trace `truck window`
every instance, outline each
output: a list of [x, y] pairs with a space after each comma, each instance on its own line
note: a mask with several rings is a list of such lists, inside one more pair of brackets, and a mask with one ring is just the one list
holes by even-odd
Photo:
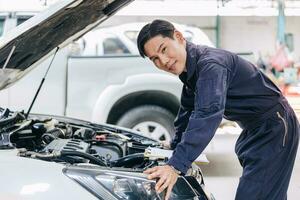
[[130, 39], [130, 40], [136, 44], [137, 44], [137, 41], [138, 31], [126, 31], [125, 34], [126, 37]]
[[0, 38], [2, 36], [4, 27], [4, 18], [0, 18]]
[[[127, 31], [124, 33], [126, 37], [130, 39], [130, 40], [136, 44], [137, 44], [137, 37], [139, 32], [137, 31]], [[193, 33], [189, 31], [187, 31], [187, 30], [183, 32], [184, 36], [187, 41], [192, 41], [193, 35]]]
[[191, 42], [193, 37], [193, 33], [189, 31], [184, 31], [184, 36], [187, 41]]
[[110, 37], [112, 38], [108, 38], [103, 41], [103, 46], [104, 54], [128, 54], [130, 53], [126, 46], [122, 43], [120, 39]]
[[20, 18], [20, 15], [17, 19], [17, 26], [28, 20], [28, 19], [32, 17], [33, 16], [21, 16]]

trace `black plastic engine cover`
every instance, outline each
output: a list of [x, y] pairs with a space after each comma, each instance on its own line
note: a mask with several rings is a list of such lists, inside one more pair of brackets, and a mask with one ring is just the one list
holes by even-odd
[[76, 151], [86, 153], [88, 153], [89, 149], [89, 144], [81, 140], [77, 139], [55, 139], [48, 145], [47, 145], [43, 151], [45, 152], [54, 153], [59, 153], [62, 151]]

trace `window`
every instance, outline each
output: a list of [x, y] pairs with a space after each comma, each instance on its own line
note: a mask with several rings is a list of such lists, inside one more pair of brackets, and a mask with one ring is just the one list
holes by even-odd
[[294, 37], [292, 33], [286, 33], [285, 36], [285, 42], [290, 52], [293, 52], [294, 50]]
[[137, 41], [138, 31], [126, 31], [125, 34], [125, 36], [129, 38], [130, 40], [136, 44], [137, 44]]
[[4, 19], [2, 18], [0, 18], [0, 38], [2, 36], [4, 28]]
[[113, 39], [112, 37], [104, 40], [103, 45], [104, 54], [128, 54], [130, 53], [128, 49], [126, 47], [119, 39], [115, 37]]
[[193, 33], [189, 31], [184, 31], [184, 36], [187, 41], [191, 42], [193, 37]]
[[22, 17], [18, 17], [17, 20], [17, 26], [28, 20], [28, 19], [32, 17], [33, 16], [20, 16]]

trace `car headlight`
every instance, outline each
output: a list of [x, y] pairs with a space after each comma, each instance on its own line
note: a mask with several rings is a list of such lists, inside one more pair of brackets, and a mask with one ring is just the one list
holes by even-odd
[[[153, 180], [148, 180], [145, 174], [133, 172], [125, 172], [112, 170], [80, 168], [73, 167], [69, 167], [64, 169], [64, 174], [77, 182], [93, 194], [100, 199], [111, 200], [141, 200], [139, 199], [148, 200], [159, 200], [164, 199], [163, 197], [165, 193], [158, 194], [155, 190], [155, 186], [156, 182]], [[198, 196], [194, 190], [190, 185], [183, 177], [179, 177], [172, 191], [171, 198], [173, 200], [191, 200], [198, 199]]]

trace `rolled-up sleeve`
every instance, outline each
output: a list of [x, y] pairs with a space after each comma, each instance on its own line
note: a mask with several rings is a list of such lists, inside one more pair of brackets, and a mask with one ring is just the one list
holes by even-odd
[[168, 164], [173, 166], [183, 173], [186, 173], [191, 164], [202, 152], [211, 140], [222, 119], [225, 108], [225, 104], [227, 91], [228, 73], [226, 68], [216, 63], [207, 63], [199, 72], [195, 92], [194, 108], [189, 118], [185, 132], [182, 135], [181, 141], [177, 145], [172, 156], [168, 162]]

